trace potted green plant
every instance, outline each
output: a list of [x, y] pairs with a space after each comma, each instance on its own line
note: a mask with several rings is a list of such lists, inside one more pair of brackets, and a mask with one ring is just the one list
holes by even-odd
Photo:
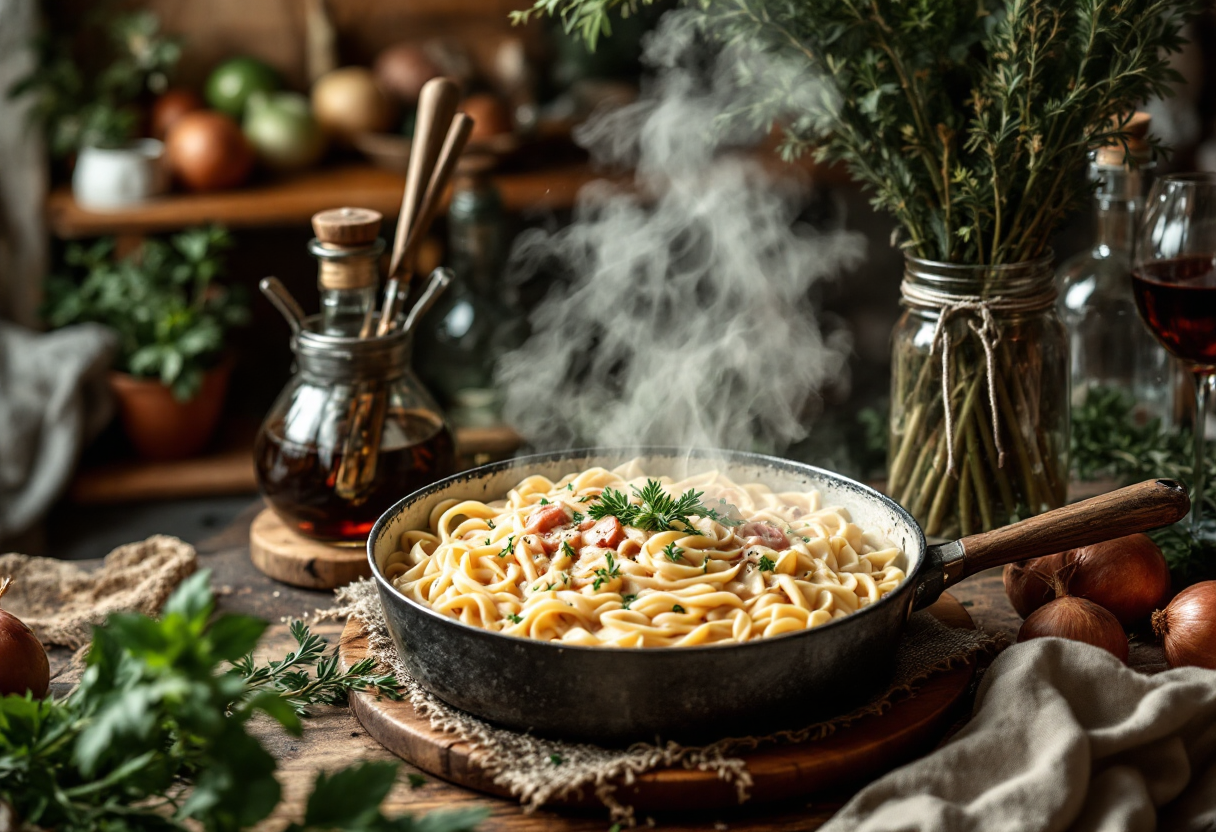
[[165, 240], [150, 237], [135, 253], [116, 259], [113, 239], [68, 246], [64, 258], [73, 273], [48, 280], [46, 318], [53, 328], [90, 320], [113, 328], [120, 338], [120, 354], [110, 382], [118, 401], [124, 428], [140, 455], [154, 459], [186, 458], [201, 450], [213, 432], [225, 399], [232, 362], [225, 352], [225, 336], [229, 329], [249, 321], [248, 301], [237, 288], [227, 289], [213, 282], [224, 271], [223, 251], [230, 247], [230, 237], [221, 227], [188, 230]]
[[36, 66], [8, 90], [10, 97], [34, 96], [31, 117], [44, 128], [53, 159], [73, 159], [72, 183], [74, 196], [83, 207], [98, 210], [118, 208], [140, 201], [165, 190], [169, 178], [163, 164], [164, 146], [159, 140], [138, 138], [148, 97], [164, 91], [180, 56], [180, 43], [163, 35], [156, 14], [142, 11], [103, 17], [87, 14], [83, 30], [101, 25], [106, 31], [105, 49], [77, 48], [80, 32], [45, 33], [34, 45], [37, 56]]
[[[1180, 50], [1182, 25], [1200, 8], [1194, 0], [929, 0], [902, 3], [885, 0], [686, 0], [687, 15], [705, 38], [719, 43], [739, 82], [753, 93], [743, 111], [721, 114], [724, 121], [743, 119], [761, 127], [782, 121], [787, 156], [811, 149], [820, 161], [842, 163], [872, 195], [872, 203], [898, 220], [897, 242], [907, 257], [900, 290], [906, 313], [893, 334], [891, 437], [889, 492], [913, 512], [931, 536], [967, 534], [1057, 506], [1066, 498], [1068, 439], [1068, 348], [1055, 308], [1049, 239], [1065, 217], [1090, 193], [1084, 170], [1093, 149], [1127, 141], [1130, 115], [1147, 97], [1168, 95], [1178, 76], [1169, 66], [1170, 53]], [[592, 44], [608, 31], [611, 11], [631, 12], [650, 0], [538, 0], [516, 20], [540, 13], [556, 16]]]

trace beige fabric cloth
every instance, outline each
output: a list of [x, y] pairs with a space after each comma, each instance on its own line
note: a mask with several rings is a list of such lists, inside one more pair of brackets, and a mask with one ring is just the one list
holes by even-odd
[[136, 612], [157, 616], [164, 603], [181, 582], [197, 569], [197, 556], [193, 547], [175, 537], [157, 535], [143, 541], [119, 547], [106, 556], [102, 566], [94, 571], [85, 571], [70, 562], [11, 553], [0, 555], [0, 577], [9, 576], [15, 581], [4, 599], [4, 608], [26, 623], [43, 644], [79, 648], [91, 642], [93, 626], [102, 624], [111, 613]]
[[[916, 689], [933, 674], [985, 653], [996, 652], [1004, 642], [979, 631], [947, 628], [927, 613], [914, 614], [904, 635], [891, 685], [887, 690], [849, 714], [764, 737], [725, 738], [708, 746], [687, 747], [671, 742], [661, 745], [640, 743], [623, 750], [548, 740], [496, 727], [434, 698], [409, 676], [390, 638], [374, 581], [365, 579], [337, 591], [337, 608], [318, 612], [320, 619], [351, 616], [362, 621], [367, 629], [370, 653], [397, 675], [406, 696], [418, 713], [429, 716], [433, 727], [450, 733], [473, 748], [478, 763], [493, 777], [495, 782], [517, 796], [529, 811], [574, 792], [591, 791], [609, 808], [615, 820], [632, 821], [633, 809], [616, 798], [616, 785], [653, 769], [675, 767], [713, 771], [735, 786], [741, 803], [747, 800], [752, 781], [742, 754], [765, 745], [808, 742], [820, 739], [862, 717], [885, 710], [898, 698], [915, 695]], [[553, 755], [562, 758], [561, 766], [552, 765]]]
[[978, 693], [973, 720], [941, 749], [880, 779], [856, 795], [820, 832], [851, 832], [1066, 832], [1211, 832], [1216, 829], [1216, 671], [1184, 667], [1150, 676], [1130, 670], [1106, 651], [1073, 641], [1038, 639], [1009, 648], [989, 668]]

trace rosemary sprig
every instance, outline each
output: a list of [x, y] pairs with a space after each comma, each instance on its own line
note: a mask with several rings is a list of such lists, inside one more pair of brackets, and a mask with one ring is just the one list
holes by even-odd
[[336, 705], [345, 704], [350, 691], [368, 692], [394, 700], [400, 699], [397, 680], [392, 674], [375, 674], [376, 663], [373, 658], [365, 658], [343, 673], [340, 667], [337, 651], [325, 656], [328, 640], [311, 632], [304, 622], [296, 620], [290, 623], [290, 631], [298, 646], [282, 659], [258, 665], [251, 654], [246, 654], [233, 663], [234, 668], [244, 679], [251, 696], [266, 691], [274, 692], [293, 707], [297, 713], [304, 715], [306, 706], [316, 704]]

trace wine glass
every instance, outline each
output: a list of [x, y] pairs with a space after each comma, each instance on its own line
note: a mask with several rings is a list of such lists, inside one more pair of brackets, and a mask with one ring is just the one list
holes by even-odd
[[1216, 174], [1170, 174], [1157, 179], [1150, 192], [1133, 255], [1132, 289], [1141, 317], [1163, 347], [1186, 364], [1194, 375], [1196, 394], [1191, 525], [1193, 535], [1204, 540], [1216, 540], [1216, 520], [1204, 519], [1205, 455], [1205, 423], [1209, 399], [1216, 388]]

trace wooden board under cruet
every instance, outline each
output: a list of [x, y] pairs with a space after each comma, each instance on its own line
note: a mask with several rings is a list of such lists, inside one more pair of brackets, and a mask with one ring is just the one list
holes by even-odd
[[[931, 750], [954, 722], [976, 672], [975, 661], [934, 675], [910, 697], [898, 700], [884, 713], [865, 717], [822, 740], [795, 745], [775, 746], [741, 754], [754, 781], [747, 806], [851, 791], [886, 772]], [[432, 728], [429, 718], [418, 715], [408, 702], [379, 699], [367, 694], [352, 694], [351, 707], [366, 731], [386, 748], [421, 769], [455, 784], [513, 800], [508, 791], [497, 785], [471, 757], [470, 747], [452, 735]], [[682, 811], [723, 809], [739, 805], [735, 786], [713, 772], [672, 768], [652, 771], [637, 777], [632, 785], [618, 787], [617, 796], [640, 812]], [[367, 655], [366, 637], [361, 622], [351, 619], [342, 633], [338, 654], [345, 670]], [[946, 594], [928, 610], [950, 627], [974, 629], [970, 616], [956, 599]], [[584, 795], [561, 802], [564, 806], [590, 808], [601, 806], [589, 788]]]
[[308, 539], [294, 531], [269, 508], [265, 508], [257, 516], [251, 526], [249, 547], [251, 560], [257, 569], [275, 580], [295, 586], [312, 589], [334, 589], [371, 575], [365, 546], [339, 547]]

